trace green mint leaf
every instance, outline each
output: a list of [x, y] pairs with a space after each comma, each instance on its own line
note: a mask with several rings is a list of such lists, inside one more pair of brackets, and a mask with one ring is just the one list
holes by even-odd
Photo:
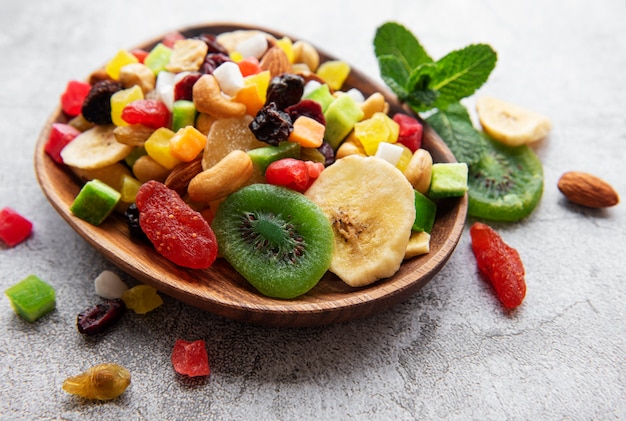
[[428, 63], [433, 61], [412, 33], [402, 25], [394, 22], [388, 22], [379, 27], [376, 32], [374, 40], [374, 44], [375, 54], [377, 58], [384, 56], [391, 55], [397, 57], [406, 70], [407, 75], [415, 68], [424, 63]]
[[412, 70], [405, 84], [405, 90], [409, 93], [405, 100], [416, 113], [427, 111], [433, 108], [436, 100], [439, 96], [439, 92], [431, 88], [433, 77], [436, 75], [437, 67], [435, 63], [425, 63]]
[[426, 122], [437, 132], [455, 156], [459, 162], [464, 162], [470, 165], [474, 164], [481, 159], [483, 149], [485, 146], [485, 140], [479, 131], [475, 129], [466, 108], [461, 103], [454, 103], [443, 110], [439, 109], [438, 111], [426, 118]]
[[378, 62], [381, 73], [381, 77], [385, 83], [398, 97], [399, 101], [406, 101], [408, 97], [409, 93], [405, 88], [407, 79], [409, 78], [406, 68], [400, 59], [394, 55], [387, 55], [378, 57]]
[[[448, 54], [436, 62], [436, 70], [431, 73], [430, 89], [437, 91], [439, 95], [433, 106], [437, 108], [442, 109], [471, 95], [486, 82], [497, 61], [497, 54], [490, 46], [483, 44], [474, 44]], [[412, 90], [412, 86], [407, 86], [407, 90]]]

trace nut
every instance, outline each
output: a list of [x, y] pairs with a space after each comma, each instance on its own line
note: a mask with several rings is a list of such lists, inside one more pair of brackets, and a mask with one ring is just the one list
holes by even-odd
[[263, 56], [260, 61], [260, 67], [264, 70], [269, 70], [272, 77], [285, 73], [291, 72], [292, 67], [288, 57], [284, 50], [277, 46], [275, 46], [268, 49], [266, 53]]
[[404, 172], [406, 178], [417, 191], [423, 194], [427, 193], [430, 187], [433, 161], [432, 157], [428, 151], [424, 149], [419, 149], [415, 151]]
[[557, 185], [559, 190], [564, 194], [567, 199], [574, 203], [591, 208], [602, 208], [614, 206], [619, 203], [619, 196], [612, 186], [603, 180], [593, 175], [582, 172], [571, 171], [563, 174], [559, 180]]
[[299, 40], [293, 44], [294, 59], [294, 63], [301, 63], [306, 64], [311, 71], [314, 72], [316, 71], [319, 65], [320, 59], [319, 54], [316, 48], [311, 44], [305, 41]]
[[193, 86], [193, 102], [198, 112], [208, 114], [218, 119], [241, 117], [245, 115], [247, 111], [246, 105], [242, 103], [232, 101], [223, 95], [217, 81], [213, 75], [209, 74], [205, 74], [199, 78]]
[[360, 142], [354, 134], [353, 130], [344, 141], [340, 145], [336, 152], [335, 159], [340, 159], [350, 155], [357, 154], [357, 155], [366, 156], [365, 150]]
[[135, 125], [119, 126], [114, 129], [113, 133], [117, 142], [134, 147], [140, 147], [144, 146], [145, 141], [150, 137], [155, 130], [147, 126], [136, 124]]
[[202, 157], [200, 156], [189, 162], [184, 162], [177, 165], [173, 168], [168, 176], [165, 180], [164, 184], [168, 187], [176, 191], [181, 197], [185, 195], [187, 190], [187, 187], [191, 180], [203, 170], [202, 165]]
[[120, 70], [119, 80], [125, 88], [129, 88], [135, 85], [139, 85], [144, 95], [155, 89], [156, 77], [153, 71], [145, 65], [141, 63], [132, 63], [123, 66]]
[[144, 155], [136, 160], [132, 168], [132, 171], [136, 178], [142, 183], [144, 183], [150, 180], [155, 180], [163, 182], [171, 172], [148, 155]]
[[248, 154], [241, 150], [234, 150], [228, 154], [213, 166], [201, 172], [192, 179], [189, 184], [187, 190], [190, 198], [194, 201], [204, 203], [211, 202], [226, 196], [234, 192], [243, 186], [252, 176], [254, 168], [252, 161]]
[[377, 92], [369, 96], [360, 106], [364, 114], [361, 120], [365, 120], [370, 118], [377, 112], [382, 112], [387, 113], [389, 106], [385, 98], [381, 93]]

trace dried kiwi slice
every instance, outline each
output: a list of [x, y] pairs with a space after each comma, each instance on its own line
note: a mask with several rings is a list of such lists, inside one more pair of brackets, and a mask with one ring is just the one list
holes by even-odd
[[212, 224], [219, 246], [219, 252], [237, 271], [261, 293], [270, 297], [287, 299], [296, 297], [305, 293], [315, 286], [328, 269], [332, 258], [333, 242], [333, 232], [329, 221], [318, 205], [303, 195], [287, 188], [266, 184], [254, 184], [243, 188], [232, 194], [220, 204]]
[[502, 144], [488, 138], [480, 160], [469, 167], [468, 183], [469, 187], [468, 195], [469, 199], [468, 214], [473, 217], [499, 221], [513, 222], [528, 216], [538, 204], [543, 192], [543, 170], [541, 162], [533, 150], [525, 145], [513, 147]]

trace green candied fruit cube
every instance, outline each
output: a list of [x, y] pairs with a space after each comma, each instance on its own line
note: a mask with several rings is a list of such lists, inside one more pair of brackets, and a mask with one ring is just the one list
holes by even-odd
[[161, 43], [159, 43], [153, 47], [144, 60], [144, 64], [151, 70], [152, 70], [155, 75], [164, 70], [167, 64], [169, 63], [172, 52], [172, 49], [168, 47]]
[[466, 163], [435, 163], [432, 167], [430, 191], [429, 189], [428, 196], [432, 199], [463, 196], [468, 191], [468, 167]]
[[436, 218], [437, 206], [434, 202], [424, 195], [416, 190], [414, 190], [415, 196], [415, 200], [416, 216], [411, 230], [417, 232], [423, 231], [429, 234], [431, 233]]
[[30, 275], [8, 289], [4, 292], [10, 300], [12, 308], [14, 309], [15, 313], [29, 322], [33, 322], [54, 309], [56, 305], [56, 296], [54, 288], [38, 277], [34, 275]]
[[98, 179], [94, 179], [86, 183], [82, 188], [70, 207], [70, 211], [79, 218], [94, 225], [100, 225], [109, 215], [113, 210], [122, 197], [119, 192]]
[[364, 114], [358, 103], [349, 95], [343, 94], [334, 100], [328, 107], [324, 114], [326, 121], [326, 127], [324, 140], [332, 146], [335, 151], [341, 143], [354, 127], [355, 124], [362, 119]]
[[178, 100], [173, 103], [172, 116], [172, 130], [175, 132], [184, 127], [189, 126], [193, 126], [195, 122], [197, 111], [193, 101], [185, 100]]
[[304, 96], [304, 99], [309, 99], [318, 102], [322, 108], [322, 112], [325, 113], [329, 105], [333, 102], [335, 98], [332, 94], [328, 85], [326, 84], [322, 84]]

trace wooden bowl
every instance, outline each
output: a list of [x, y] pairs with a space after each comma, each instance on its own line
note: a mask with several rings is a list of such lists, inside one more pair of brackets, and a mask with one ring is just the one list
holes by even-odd
[[[431, 236], [430, 253], [407, 260], [393, 277], [381, 280], [367, 287], [357, 288], [349, 287], [330, 272], [307, 294], [292, 300], [273, 299], [261, 295], [252, 287], [223, 259], [218, 259], [210, 269], [195, 270], [178, 267], [156, 253], [150, 244], [131, 241], [125, 219], [119, 214], [112, 215], [101, 226], [94, 226], [72, 215], [69, 209], [82, 184], [65, 167], [56, 164], [43, 150], [53, 122], [68, 122], [61, 110], [57, 108], [42, 129], [36, 146], [35, 167], [38, 182], [50, 203], [73, 229], [110, 261], [131, 276], [180, 301], [230, 319], [267, 326], [317, 326], [343, 322], [372, 315], [388, 308], [417, 292], [439, 272], [453, 252], [463, 231], [467, 212], [467, 196], [439, 201], [436, 220]], [[383, 93], [390, 105], [391, 113], [400, 111], [409, 113], [388, 90], [373, 81], [354, 68], [344, 86], [360, 89], [366, 96], [376, 92]], [[204, 33], [219, 33], [242, 29], [258, 29], [280, 38], [285, 35], [269, 29], [228, 23], [218, 23], [180, 29], [184, 35], [192, 36]], [[432, 155], [435, 162], [455, 162], [455, 157], [433, 130], [425, 125], [423, 145]], [[136, 47], [150, 49], [159, 41], [160, 37]], [[322, 61], [334, 58], [320, 50]]]

